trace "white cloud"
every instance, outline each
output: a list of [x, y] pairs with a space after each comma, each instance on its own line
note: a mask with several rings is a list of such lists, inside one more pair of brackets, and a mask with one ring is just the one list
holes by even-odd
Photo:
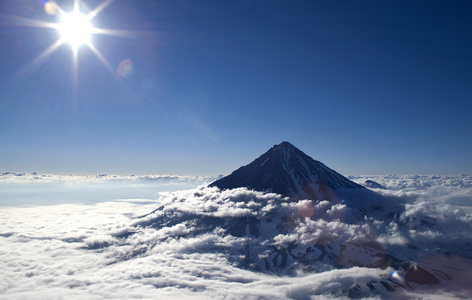
[[0, 174], [0, 183], [31, 183], [35, 182], [40, 183], [61, 183], [74, 184], [93, 183], [116, 182], [120, 183], [125, 182], [134, 182], [136, 183], [158, 181], [165, 182], [169, 184], [177, 184], [181, 182], [201, 182], [199, 183], [211, 182], [215, 180], [217, 176], [193, 176], [171, 175], [137, 175], [99, 174], [84, 175], [62, 174], [48, 174], [28, 173], [4, 172]]
[[[352, 293], [365, 298], [387, 297], [391, 295], [379, 281], [388, 277], [392, 269], [353, 267], [355, 261], [337, 260], [345, 268], [335, 269], [321, 251], [314, 248], [315, 244], [324, 245], [334, 254], [349, 253], [351, 259], [371, 265], [383, 258], [369, 255], [376, 249], [369, 247], [371, 241], [401, 259], [411, 258], [421, 267], [431, 270], [459, 270], [448, 274], [450, 280], [440, 277], [440, 272], [433, 273], [441, 279], [441, 285], [424, 292], [417, 284], [414, 290], [397, 289], [397, 293], [406, 293], [411, 299], [420, 295], [425, 299], [431, 296], [457, 297], [465, 295], [472, 273], [472, 261], [460, 253], [469, 251], [472, 246], [465, 244], [472, 239], [470, 203], [472, 187], [467, 176], [449, 177], [389, 177], [372, 179], [388, 187], [406, 187], [395, 195], [390, 190], [381, 198], [374, 199], [368, 194], [356, 194], [355, 201], [366, 200], [355, 207], [352, 200], [334, 204], [327, 201], [318, 202], [307, 200], [291, 203], [277, 195], [237, 189], [226, 191], [205, 187], [173, 193], [161, 193], [156, 200], [147, 199], [98, 203], [92, 205], [72, 204], [26, 207], [0, 207], [0, 299], [105, 299], [112, 298], [171, 299], [176, 298], [213, 299], [313, 299], [346, 298]], [[282, 265], [283, 254], [299, 255], [310, 252], [316, 274], [297, 267], [296, 260], [288, 255], [282, 271], [291, 277], [253, 271], [266, 263]], [[386, 200], [379, 206], [387, 210], [361, 218], [357, 215], [363, 210], [376, 206], [379, 199]], [[228, 234], [229, 222], [239, 222], [242, 235]], [[384, 215], [399, 206], [403, 207], [397, 216], [387, 219]], [[251, 219], [260, 224], [258, 235], [251, 229]], [[451, 252], [446, 256], [436, 249], [444, 249]], [[376, 292], [370, 291], [367, 282], [375, 286]], [[242, 263], [246, 257], [251, 259], [246, 267]], [[248, 247], [253, 250], [249, 255], [243, 251]], [[341, 243], [353, 246], [343, 250]], [[294, 241], [297, 247], [287, 250]], [[421, 248], [414, 251], [411, 245]]]

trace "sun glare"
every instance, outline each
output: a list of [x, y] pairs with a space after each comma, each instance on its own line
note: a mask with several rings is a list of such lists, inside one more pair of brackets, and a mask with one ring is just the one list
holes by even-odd
[[90, 43], [90, 39], [93, 31], [93, 28], [86, 16], [83, 15], [79, 12], [76, 11], [71, 13], [63, 15], [61, 22], [58, 27], [61, 37], [65, 43], [69, 43], [74, 50], [77, 50], [81, 45]]
[[[126, 31], [95, 27], [92, 21], [100, 15], [98, 14], [116, 0], [103, 0], [92, 10], [80, 0], [73, 0], [73, 8], [70, 10], [65, 10], [53, 0], [40, 0], [44, 5], [44, 12], [56, 20], [56, 22], [46, 22], [41, 20], [21, 18], [16, 19], [19, 25], [27, 27], [33, 27], [49, 29], [53, 29], [58, 39], [47, 48], [35, 57], [28, 65], [24, 67], [21, 73], [31, 73], [50, 56], [62, 46], [68, 44], [72, 51], [72, 80], [73, 90], [77, 89], [78, 81], [78, 70], [79, 62], [79, 48], [86, 46], [90, 51], [82, 55], [95, 54], [102, 64], [115, 76], [115, 68], [111, 66], [107, 60], [100, 52], [94, 44], [93, 35], [106, 35], [124, 38], [131, 36], [135, 37], [141, 33], [138, 32]], [[132, 70], [132, 65], [127, 65], [122, 74], [120, 72], [119, 76], [124, 77]]]

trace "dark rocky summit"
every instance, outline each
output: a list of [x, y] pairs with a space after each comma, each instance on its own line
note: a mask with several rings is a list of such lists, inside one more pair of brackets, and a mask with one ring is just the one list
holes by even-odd
[[277, 193], [295, 200], [300, 199], [325, 200], [335, 200], [336, 196], [334, 191], [344, 189], [365, 189], [362, 186], [355, 183], [333, 170], [329, 168], [322, 163], [313, 159], [288, 142], [284, 142], [274, 146], [265, 153], [251, 163], [238, 169], [231, 174], [212, 183], [210, 186], [215, 186], [223, 190], [244, 187], [258, 191], [270, 192]]

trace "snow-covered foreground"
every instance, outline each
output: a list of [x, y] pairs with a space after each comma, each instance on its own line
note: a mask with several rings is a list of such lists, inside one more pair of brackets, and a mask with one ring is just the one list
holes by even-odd
[[[472, 177], [467, 175], [453, 176], [391, 176], [350, 176], [351, 180], [362, 183], [369, 178], [388, 188], [374, 190], [383, 195], [379, 198], [361, 194], [338, 203], [303, 201], [288, 203], [276, 194], [265, 194], [239, 189], [221, 192], [214, 188], [208, 188], [162, 193], [155, 199], [134, 199], [86, 204], [70, 204], [0, 207], [0, 299], [131, 299], [135, 298], [156, 299], [325, 299], [349, 297], [368, 298], [407, 298], [442, 299], [469, 298], [472, 285]], [[402, 263], [411, 260], [421, 269], [437, 278], [438, 282], [431, 285], [406, 278]], [[368, 215], [361, 220], [362, 211]]]

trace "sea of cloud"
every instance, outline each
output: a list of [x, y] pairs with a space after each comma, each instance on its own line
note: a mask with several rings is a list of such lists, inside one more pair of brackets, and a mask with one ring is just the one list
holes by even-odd
[[0, 174], [0, 206], [37, 205], [45, 205], [71, 203], [84, 203], [89, 204], [120, 199], [155, 199], [158, 192], [167, 191], [177, 191], [196, 187], [215, 180], [217, 178], [210, 176], [189, 176], [167, 175], [117, 175], [109, 174], [87, 175], [22, 173], [6, 172]]
[[[203, 186], [180, 191], [155, 192], [155, 197], [123, 199], [103, 202], [98, 201], [49, 205], [8, 205], [0, 208], [0, 299], [285, 299], [317, 299], [348, 298], [353, 287], [357, 285], [363, 289], [356, 296], [373, 299], [390, 298], [441, 299], [469, 298], [472, 285], [472, 175], [446, 176], [390, 176], [350, 176], [351, 180], [362, 183], [369, 179], [381, 184], [388, 189], [375, 189], [376, 194], [362, 193], [336, 203], [308, 201], [288, 202], [279, 196], [240, 189], [224, 191]], [[416, 261], [421, 265], [453, 270], [435, 287], [400, 288], [394, 293], [383, 290], [381, 284], [374, 294], [365, 287], [368, 282], [391, 279], [392, 267], [376, 268], [349, 266], [342, 268], [321, 267], [314, 272], [271, 273], [262, 271], [257, 266], [257, 258], [262, 263], [268, 248], [286, 247], [295, 241], [302, 252], [312, 244], [327, 241], [334, 243], [374, 243], [386, 251]], [[228, 225], [219, 221], [232, 219], [284, 220], [285, 228], [276, 228], [276, 221], [267, 224], [256, 237], [246, 228], [246, 235], [228, 234]], [[42, 176], [34, 174], [16, 176], [9, 172], [0, 184], [10, 189], [23, 189], [25, 185], [36, 185]], [[241, 264], [243, 249], [253, 248], [255, 266], [245, 266]], [[87, 177], [88, 184], [107, 184], [112, 176]], [[59, 182], [66, 181], [74, 187], [78, 178], [67, 176]], [[407, 251], [409, 245], [415, 245], [419, 250]], [[118, 184], [132, 180], [120, 178]], [[189, 178], [175, 177], [188, 183]], [[361, 213], [372, 208], [368, 216]]]

